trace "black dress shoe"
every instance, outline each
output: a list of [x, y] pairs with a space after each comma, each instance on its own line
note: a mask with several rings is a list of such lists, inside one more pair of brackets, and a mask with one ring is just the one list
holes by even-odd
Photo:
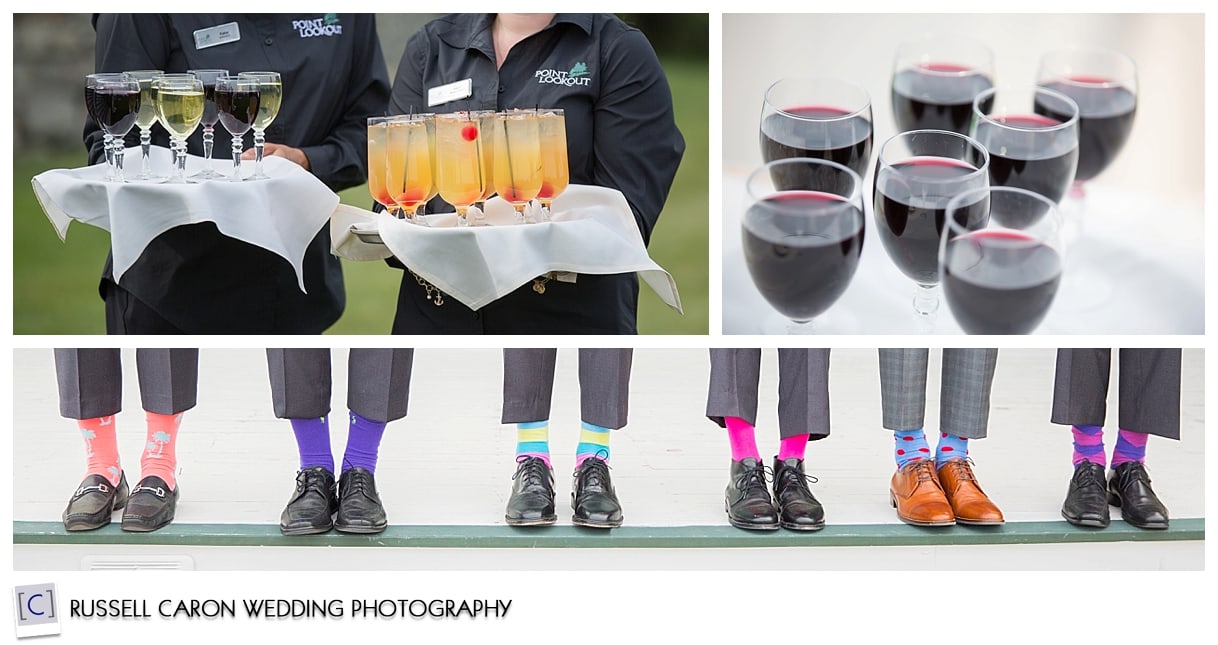
[[387, 526], [387, 517], [377, 492], [373, 473], [361, 467], [352, 467], [341, 474], [338, 486], [339, 502], [334, 528], [340, 532], [370, 534], [383, 532]]
[[134, 532], [147, 532], [154, 531], [170, 523], [174, 518], [179, 493], [177, 489], [170, 489], [167, 483], [157, 475], [142, 478], [131, 491], [122, 519], [121, 527], [123, 531]]
[[776, 457], [774, 461], [774, 478], [773, 482], [774, 498], [779, 510], [780, 525], [784, 528], [805, 531], [821, 530], [825, 524], [823, 507], [810, 491], [808, 478], [805, 473], [803, 460], [795, 458], [780, 460]]
[[87, 476], [78, 487], [69, 502], [62, 515], [65, 531], [84, 531], [100, 528], [111, 523], [113, 511], [123, 508], [127, 502], [129, 493], [128, 485], [125, 479], [125, 473], [121, 473], [119, 485], [115, 486], [103, 475], [95, 474]]
[[1133, 526], [1144, 529], [1167, 529], [1169, 525], [1168, 510], [1157, 497], [1150, 485], [1151, 481], [1143, 463], [1132, 461], [1122, 464], [1113, 470], [1108, 482], [1108, 501], [1113, 505], [1121, 508], [1123, 519]]
[[1110, 514], [1106, 496], [1103, 466], [1086, 461], [1077, 465], [1070, 483], [1069, 490], [1061, 511], [1062, 516], [1071, 524], [1088, 527], [1103, 528], [1110, 524]]
[[282, 534], [291, 535], [302, 535], [328, 532], [333, 526], [332, 516], [338, 509], [334, 475], [330, 470], [322, 466], [316, 466], [297, 472], [294, 495], [281, 514], [280, 526]]
[[572, 495], [573, 523], [577, 525], [599, 528], [610, 528], [619, 527], [623, 520], [622, 511], [610, 478], [608, 463], [594, 456], [585, 459], [575, 472]]
[[514, 482], [511, 495], [506, 508], [505, 519], [509, 526], [525, 526], [548, 525], [556, 522], [554, 483], [553, 471], [541, 458], [523, 456], [517, 459], [518, 467], [513, 477]]
[[771, 500], [766, 481], [764, 467], [758, 460], [750, 458], [739, 461], [731, 461], [730, 478], [725, 494], [725, 508], [730, 523], [739, 528], [753, 530], [775, 530], [779, 528], [779, 518]]

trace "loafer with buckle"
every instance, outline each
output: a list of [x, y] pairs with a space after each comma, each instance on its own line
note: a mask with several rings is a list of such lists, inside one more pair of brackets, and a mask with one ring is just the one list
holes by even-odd
[[1162, 530], [1169, 528], [1169, 517], [1167, 508], [1157, 497], [1150, 485], [1151, 481], [1144, 465], [1140, 462], [1132, 461], [1120, 465], [1112, 471], [1108, 481], [1108, 502], [1121, 509], [1122, 519], [1137, 528]]
[[373, 473], [361, 467], [353, 467], [341, 473], [338, 485], [339, 502], [334, 527], [338, 531], [348, 533], [371, 534], [383, 532], [387, 526], [387, 517], [377, 491]]
[[940, 485], [958, 523], [976, 525], [1000, 525], [1004, 523], [1003, 513], [986, 495], [978, 483], [967, 459], [957, 458], [947, 461], [937, 468], [937, 475]]
[[555, 506], [554, 477], [553, 470], [540, 457], [520, 456], [517, 460], [518, 466], [513, 478], [513, 488], [506, 507], [505, 518], [507, 524], [511, 526], [534, 526], [555, 524], [557, 518]]
[[795, 458], [780, 460], [775, 456], [773, 485], [774, 499], [778, 507], [780, 526], [791, 530], [814, 531], [822, 529], [825, 524], [823, 507], [810, 491], [809, 478], [805, 473], [803, 460]]
[[150, 476], [142, 478], [131, 491], [122, 519], [121, 527], [123, 531], [134, 532], [147, 532], [154, 531], [170, 523], [175, 517], [176, 505], [179, 495], [178, 489], [171, 489], [163, 479], [157, 476]]
[[1106, 494], [1104, 466], [1087, 461], [1076, 465], [1061, 512], [1062, 516], [1070, 523], [1079, 526], [1098, 528], [1108, 527], [1110, 520], [1110, 513]]
[[777, 530], [780, 525], [778, 514], [772, 502], [766, 482], [764, 466], [759, 460], [750, 457], [739, 461], [733, 460], [731, 464], [729, 482], [725, 492], [725, 508], [730, 524], [738, 528], [752, 530]]
[[604, 460], [594, 457], [589, 457], [582, 462], [575, 472], [572, 495], [573, 523], [577, 525], [596, 528], [612, 528], [621, 526], [623, 519], [622, 510], [611, 481], [608, 464]]
[[82, 481], [74, 493], [62, 515], [65, 531], [85, 531], [100, 528], [111, 523], [113, 511], [124, 508], [128, 500], [129, 490], [124, 473], [120, 473], [120, 483], [115, 487], [105, 476], [98, 474], [89, 475]]
[[338, 503], [335, 478], [332, 472], [323, 466], [316, 466], [299, 471], [296, 476], [296, 483], [293, 495], [281, 514], [280, 527], [284, 535], [301, 535], [325, 533], [333, 527], [333, 516], [338, 510]]
[[890, 486], [890, 500], [902, 522], [917, 526], [947, 526], [955, 524], [955, 516], [937, 477], [933, 461], [922, 459], [918, 459], [907, 464], [894, 473]]

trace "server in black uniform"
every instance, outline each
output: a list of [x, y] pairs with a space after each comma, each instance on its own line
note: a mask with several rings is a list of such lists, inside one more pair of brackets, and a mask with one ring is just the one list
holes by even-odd
[[[564, 109], [571, 182], [615, 188], [625, 194], [645, 242], [649, 240], [684, 152], [684, 141], [674, 121], [671, 93], [663, 70], [646, 36], [612, 15], [600, 14], [456, 14], [431, 21], [408, 41], [394, 82], [390, 111], [396, 113], [444, 112], [538, 107]], [[475, 312], [449, 298], [437, 307], [413, 275], [406, 272], [401, 284], [393, 333], [593, 333], [636, 334], [638, 280], [634, 274], [579, 275], [575, 283], [550, 280], [541, 294], [529, 283]]]
[[[366, 117], [383, 113], [389, 94], [387, 73], [372, 14], [101, 14], [94, 16], [96, 70], [100, 72], [151, 69], [182, 73], [189, 69], [222, 68], [234, 73], [257, 70], [280, 72], [284, 89], [282, 110], [266, 132], [266, 154], [284, 157], [302, 165], [335, 191], [361, 184], [366, 180]], [[105, 302], [108, 333], [320, 333], [337, 320], [346, 304], [339, 260], [331, 254], [328, 228], [322, 228], [307, 249], [303, 267], [307, 294], [301, 291], [291, 265], [273, 253], [222, 235], [211, 222], [177, 227], [156, 238], [118, 284], [108, 257], [98, 289]], [[86, 121], [84, 138], [92, 164], [103, 159], [102, 133], [92, 121]], [[223, 128], [217, 128], [214, 157], [223, 158], [230, 153], [230, 137]], [[201, 131], [189, 140], [189, 152], [201, 154]], [[154, 144], [167, 145], [167, 135], [160, 128], [154, 129]], [[133, 132], [127, 145], [137, 143], [138, 133]]]

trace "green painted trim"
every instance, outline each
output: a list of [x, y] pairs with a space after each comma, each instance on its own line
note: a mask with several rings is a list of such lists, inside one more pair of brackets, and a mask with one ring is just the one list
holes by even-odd
[[1108, 529], [1083, 529], [1061, 521], [1031, 522], [1011, 522], [995, 527], [958, 526], [927, 528], [898, 524], [830, 525], [820, 531], [807, 533], [784, 530], [753, 533], [728, 526], [621, 527], [610, 531], [567, 526], [520, 528], [478, 525], [393, 525], [379, 535], [356, 535], [333, 532], [311, 536], [283, 536], [274, 524], [175, 524], [151, 533], [124, 533], [116, 523], [92, 532], [67, 533], [60, 522], [14, 521], [13, 544], [228, 546], [316, 546], [475, 548], [692, 548], [857, 546], [922, 546], [1204, 540], [1204, 518], [1172, 519], [1170, 530], [1140, 530], [1116, 519]]

